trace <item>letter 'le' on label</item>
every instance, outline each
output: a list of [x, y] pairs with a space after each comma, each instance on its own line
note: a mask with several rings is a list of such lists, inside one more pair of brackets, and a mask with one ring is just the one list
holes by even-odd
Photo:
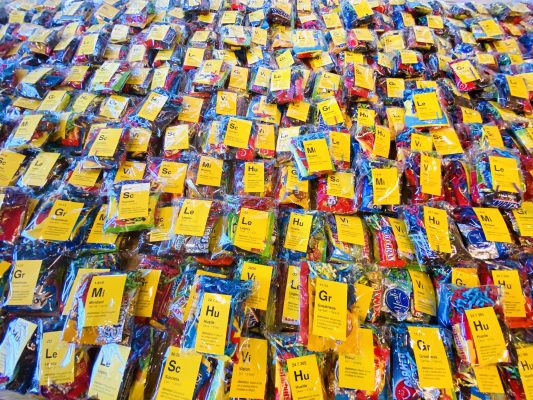
[[411, 344], [415, 357], [421, 388], [453, 388], [452, 377], [447, 355], [439, 332], [439, 328], [421, 327], [408, 327]]
[[195, 351], [220, 355], [224, 354], [227, 332], [228, 322], [232, 298], [230, 295], [217, 294], [211, 293], [204, 293], [200, 313], [198, 320], [197, 334], [195, 346]]
[[88, 395], [101, 400], [115, 400], [118, 396], [130, 351], [130, 347], [120, 345], [113, 343], [102, 346], [94, 365]]
[[310, 355], [293, 358], [287, 360], [289, 383], [293, 400], [324, 400], [322, 382], [320, 376], [316, 355], [312, 354]]

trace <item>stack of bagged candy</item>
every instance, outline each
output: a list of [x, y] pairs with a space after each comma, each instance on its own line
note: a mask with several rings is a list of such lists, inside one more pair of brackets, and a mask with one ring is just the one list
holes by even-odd
[[509, 0], [488, 5], [394, 0], [14, 0], [0, 7], [0, 298], [0, 390], [40, 395], [50, 399], [112, 399], [439, 400], [533, 400], [533, 5]]

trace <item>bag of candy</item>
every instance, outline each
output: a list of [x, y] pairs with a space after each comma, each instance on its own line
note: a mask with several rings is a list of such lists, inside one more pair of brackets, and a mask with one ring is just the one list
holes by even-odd
[[373, 240], [374, 258], [380, 266], [389, 268], [400, 267], [404, 267], [415, 260], [415, 251], [412, 243], [407, 233], [407, 229], [403, 221], [399, 219], [378, 214], [364, 215], [364, 219], [372, 235]]
[[51, 135], [55, 134], [59, 125], [59, 119], [56, 114], [49, 113], [45, 114], [29, 114], [22, 117], [16, 127], [14, 127], [11, 133], [7, 138], [4, 144], [4, 148], [16, 151], [20, 151], [29, 149], [36, 150], [42, 148], [47, 142]]
[[19, 238], [26, 219], [29, 216], [31, 209], [30, 205], [31, 201], [30, 194], [24, 190], [12, 187], [0, 188], [0, 197], [2, 201], [0, 205], [0, 252], [12, 251], [16, 242]]
[[296, 136], [290, 138], [290, 149], [296, 166], [298, 171], [298, 178], [301, 180], [310, 180], [322, 175], [335, 171], [330, 152], [330, 136], [322, 132], [317, 132]]
[[443, 187], [444, 197], [447, 202], [452, 205], [463, 206], [472, 206], [472, 199], [470, 191], [470, 166], [466, 160], [458, 159], [445, 159], [443, 162]]
[[473, 154], [472, 159], [473, 170], [471, 174], [471, 182], [472, 198], [474, 202], [482, 206], [497, 207], [505, 209], [514, 209], [519, 208], [522, 202], [522, 194], [525, 190], [524, 180], [522, 175], [520, 159], [518, 155], [511, 151], [496, 148], [488, 150], [482, 150]]
[[209, 59], [204, 61], [194, 74], [191, 84], [191, 89], [192, 93], [212, 93], [224, 87], [227, 79], [229, 77], [231, 68], [231, 66], [222, 60]]
[[252, 121], [247, 119], [235, 117], [226, 117], [217, 121], [213, 121], [209, 123], [209, 127], [205, 132], [203, 136], [203, 151], [208, 155], [223, 157], [225, 159], [233, 159], [251, 161], [253, 160], [255, 151], [255, 145], [257, 134], [257, 125]]
[[244, 303], [252, 293], [252, 282], [244, 281], [230, 280], [207, 276], [201, 276], [195, 283], [197, 296], [195, 303], [191, 305], [191, 309], [183, 333], [181, 348], [193, 349], [197, 352], [207, 354], [233, 356], [238, 345], [239, 337], [244, 321]]
[[318, 399], [322, 399], [326, 398], [326, 381], [329, 365], [328, 359], [324, 353], [314, 353], [310, 351], [303, 345], [297, 342], [298, 334], [294, 333], [268, 333], [267, 337], [272, 348], [274, 369], [274, 400], [293, 400], [301, 398], [303, 396], [311, 396]]
[[13, 318], [5, 322], [7, 329], [0, 344], [0, 352], [6, 355], [1, 359], [0, 370], [0, 389], [14, 391], [24, 394], [31, 388], [32, 380], [35, 372], [37, 360], [37, 341], [41, 331], [42, 327], [40, 320], [17, 318]]
[[327, 240], [324, 224], [324, 214], [314, 211], [307, 211], [296, 209], [284, 209], [280, 211], [280, 236], [285, 240], [280, 245], [278, 251], [278, 259], [290, 262], [297, 262], [303, 260], [322, 262], [326, 262]]
[[[358, 329], [358, 345], [356, 351], [350, 354], [340, 354], [336, 355], [336, 361], [334, 373], [334, 379], [330, 384], [331, 389], [335, 395], [335, 399], [344, 400], [372, 399], [383, 400], [389, 397], [388, 377], [390, 368], [390, 349], [378, 327], [371, 325], [364, 325]], [[350, 371], [355, 370], [362, 374], [360, 378], [356, 378]]]
[[528, 284], [527, 271], [519, 262], [510, 260], [502, 260], [504, 261], [491, 262], [487, 261], [482, 263], [479, 272], [480, 281], [482, 285], [500, 285], [502, 292], [501, 302], [502, 302], [504, 320], [509, 328], [513, 329], [520, 328], [530, 328], [533, 324], [533, 301], [531, 297], [531, 286]]
[[295, 167], [294, 163], [281, 164], [279, 170], [279, 177], [274, 196], [282, 205], [289, 205], [298, 206], [304, 209], [309, 209], [310, 205], [309, 181], [305, 180], [303, 181], [299, 180], [297, 168]]
[[329, 175], [321, 176], [318, 180], [316, 199], [316, 208], [320, 211], [328, 211], [337, 214], [350, 214], [356, 212], [355, 199], [355, 176], [353, 170], [345, 170], [343, 171], [337, 171]]
[[117, 123], [110, 123], [108, 124], [93, 124], [90, 129], [83, 149], [81, 154], [85, 160], [93, 163], [95, 168], [111, 169], [116, 168], [126, 159], [126, 144], [129, 139], [129, 129]]
[[111, 94], [120, 93], [124, 87], [131, 73], [131, 68], [128, 62], [118, 62], [106, 61], [95, 71], [94, 75], [89, 84], [89, 91], [101, 94]]
[[16, 87], [15, 92], [18, 96], [42, 100], [45, 97], [49, 90], [60, 84], [64, 78], [62, 71], [49, 66], [42, 66], [29, 71], [28, 70], [26, 75], [20, 80]]
[[456, 398], [456, 390], [453, 379], [454, 367], [449, 361], [453, 359], [452, 340], [451, 334], [443, 328], [425, 325], [418, 325], [408, 326], [404, 324], [400, 324], [391, 327], [390, 333], [391, 337], [391, 382], [393, 399], [413, 400], [421, 398], [435, 400]]
[[275, 188], [277, 181], [277, 171], [274, 160], [266, 160], [262, 161], [251, 162], [237, 161], [234, 166], [233, 186], [233, 194], [239, 196], [273, 197]]
[[104, 55], [108, 40], [108, 34], [102, 31], [100, 32], [88, 32], [83, 35], [80, 40], [79, 45], [72, 60], [76, 64], [91, 64], [100, 65], [104, 60]]
[[149, 255], [165, 257], [169, 254], [170, 241], [172, 233], [172, 229], [176, 215], [176, 207], [169, 201], [164, 201], [160, 199], [157, 204], [154, 216], [154, 226], [148, 231], [141, 234], [137, 248], [140, 254], [144, 254]]
[[113, 343], [130, 344], [133, 333], [133, 325], [136, 297], [143, 282], [143, 272], [139, 271], [126, 272], [128, 273], [114, 272], [95, 272], [84, 274], [80, 279], [72, 300], [72, 307], [67, 315], [63, 331], [62, 340], [73, 343], [100, 346]]
[[353, 63], [348, 63], [344, 71], [344, 74], [342, 78], [343, 82], [343, 91], [344, 95], [347, 99], [356, 100], [361, 98], [366, 99], [373, 97], [375, 90], [375, 73], [372, 68], [364, 65]]
[[355, 304], [356, 299], [355, 290], [355, 270], [358, 266], [351, 264], [335, 264], [311, 262], [301, 262], [300, 267], [300, 326], [298, 338], [299, 343], [306, 345], [308, 350], [324, 352], [330, 350], [334, 350], [341, 353], [352, 353], [356, 351], [358, 344], [358, 335], [359, 319]]
[[414, 205], [426, 203], [430, 201], [440, 201], [444, 200], [443, 192], [442, 171], [442, 160], [435, 153], [412, 151], [407, 157], [405, 161], [406, 195], [409, 203]]
[[196, 155], [190, 160], [187, 172], [187, 176], [185, 182], [187, 190], [187, 196], [192, 198], [207, 199], [223, 199], [226, 194], [229, 193], [229, 183], [230, 179], [229, 174], [230, 164], [222, 159], [201, 155]]
[[304, 91], [305, 87], [304, 82], [304, 76], [303, 67], [297, 66], [290, 67], [273, 70], [270, 75], [270, 83], [267, 94], [267, 103], [285, 104], [302, 101], [304, 98]]

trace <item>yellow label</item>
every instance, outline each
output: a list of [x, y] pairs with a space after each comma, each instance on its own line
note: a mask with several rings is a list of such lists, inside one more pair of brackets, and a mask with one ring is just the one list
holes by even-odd
[[148, 148], [151, 137], [151, 131], [147, 129], [141, 128], [130, 128], [130, 139], [127, 144], [126, 149], [129, 152], [146, 152]]
[[250, 251], [260, 249], [260, 250], [264, 249], [267, 237], [267, 233], [269, 222], [269, 212], [256, 210], [247, 208], [241, 208], [235, 234], [234, 244], [242, 249]]
[[118, 167], [117, 172], [114, 179], [114, 183], [129, 180], [140, 180], [143, 178], [146, 167], [146, 163], [136, 161], [132, 161], [126, 160]]
[[269, 124], [258, 124], [258, 133], [256, 138], [256, 142], [255, 144], [257, 149], [263, 149], [273, 151], [275, 150], [275, 143], [276, 137], [275, 133], [274, 126]]
[[116, 400], [118, 396], [131, 348], [113, 343], [102, 346], [94, 364], [88, 393], [89, 397], [97, 398], [100, 400]]
[[430, 278], [426, 273], [420, 271], [408, 270], [409, 274], [411, 278], [413, 285], [414, 301], [416, 310], [431, 315], [436, 316], [436, 304], [434, 288]]
[[159, 114], [168, 100], [169, 97], [165, 95], [161, 95], [157, 93], [152, 92], [144, 102], [143, 106], [141, 108], [138, 113], [138, 117], [153, 121], [156, 119]]
[[252, 127], [252, 122], [247, 120], [232, 118], [231, 117], [227, 125], [226, 133], [224, 139], [224, 144], [230, 146], [238, 148], [248, 148], [249, 144], [249, 140]]
[[316, 355], [311, 354], [304, 356], [287, 359], [288, 375], [289, 383], [291, 391], [292, 400], [324, 400], [322, 382], [318, 367]]
[[391, 168], [376, 168], [372, 169], [373, 194], [374, 200], [374, 204], [379, 205], [392, 205], [399, 204], [400, 200], [399, 186], [398, 175], [398, 171], [396, 167]]
[[375, 124], [376, 117], [376, 113], [373, 109], [358, 108], [357, 115], [357, 124], [363, 126], [369, 127], [373, 127]]
[[291, 68], [284, 68], [282, 69], [274, 70], [271, 74], [270, 86], [270, 90], [274, 91], [285, 90], [289, 90], [290, 86], [291, 74]]
[[202, 113], [203, 99], [189, 96], [183, 96], [182, 109], [178, 117], [179, 121], [189, 122], [196, 123], [198, 122], [201, 114]]
[[452, 253], [452, 252], [449, 234], [448, 218], [445, 210], [426, 206], [424, 209], [424, 225], [426, 229], [429, 245], [432, 250], [448, 253]]
[[[266, 46], [267, 42], [268, 34], [268, 30], [257, 27], [253, 27], [255, 28], [252, 28], [252, 40], [251, 38], [252, 43], [262, 46]], [[249, 14], [248, 17], [253, 19], [255, 15], [259, 15], [256, 13], [260, 12], [262, 14], [264, 14], [262, 10], [258, 10], [258, 11]]]
[[50, 90], [47, 95], [40, 105], [38, 109], [40, 111], [60, 111], [64, 109], [69, 101], [70, 97], [67, 92], [68, 91], [62, 90]]
[[158, 179], [162, 184], [161, 190], [166, 193], [171, 193], [179, 195], [183, 195], [184, 191], [184, 185], [188, 164], [176, 162], [168, 161], [162, 161], [160, 165], [158, 175]]
[[487, 64], [491, 65], [492, 64], [496, 64], [494, 57], [492, 54], [484, 53], [477, 53], [476, 56], [478, 63], [483, 64]]
[[365, 321], [373, 299], [374, 291], [374, 287], [368, 286], [361, 284], [357, 283], [355, 284], [356, 296], [356, 302], [355, 307], [360, 323]]
[[360, 53], [356, 53], [348, 51], [345, 51], [344, 54], [346, 63], [361, 64], [366, 64], [365, 60], [364, 55]]
[[159, 242], [166, 241], [170, 239], [172, 223], [173, 223], [174, 211], [174, 207], [170, 206], [166, 206], [162, 207], [157, 207], [155, 215], [154, 227], [150, 230], [149, 234], [149, 242]]
[[[332, 40], [334, 45], [337, 46], [343, 46], [346, 42], [346, 31], [342, 28], [337, 28], [339, 29], [334, 29], [329, 31]], [[345, 58], [346, 60], [346, 55]]]
[[263, 339], [241, 337], [237, 353], [237, 361], [233, 367], [233, 374], [231, 380], [229, 396], [233, 398], [262, 399], [265, 397], [265, 393], [267, 378], [268, 342]]
[[529, 99], [529, 93], [525, 81], [522, 77], [506, 75], [506, 79], [508, 84], [511, 95], [520, 98]]
[[67, 76], [66, 81], [77, 82], [83, 82], [84, 79], [88, 70], [89, 70], [89, 66], [81, 65], [79, 66], [75, 66], [71, 67]]
[[331, 158], [329, 152], [328, 144], [324, 138], [320, 139], [316, 139], [304, 141], [303, 144], [308, 164], [309, 173], [324, 171], [329, 171], [333, 169]]
[[20, 167], [20, 166], [26, 157], [24, 155], [13, 152], [6, 150], [0, 150], [0, 185], [5, 186], [9, 186], [13, 178]]
[[486, 34], [489, 37], [493, 37], [498, 36], [503, 34], [501, 27], [496, 22], [496, 21], [492, 19], [488, 19], [486, 20], [482, 20], [478, 22], [479, 25]]
[[90, 149], [88, 154], [92, 156], [113, 157], [114, 154], [119, 142], [123, 132], [122, 128], [107, 128], [103, 129], [100, 129]]
[[30, 72], [23, 78], [21, 82], [24, 83], [31, 84], [35, 84], [45, 75], [49, 72], [52, 71], [52, 68], [46, 67], [41, 67]]
[[504, 337], [494, 310], [492, 307], [485, 307], [483, 308], [465, 310], [469, 326], [475, 345], [475, 351], [477, 355], [477, 364], [482, 365], [494, 364], [498, 362], [507, 362], [509, 357]]
[[354, 174], [351, 172], [336, 172], [327, 176], [327, 195], [353, 199], [355, 195], [354, 192]]
[[431, 92], [415, 94], [413, 95], [415, 108], [417, 116], [420, 120], [427, 120], [438, 119], [442, 118], [442, 113], [437, 96], [435, 91], [431, 91]]
[[201, 200], [185, 199], [180, 210], [174, 231], [174, 233], [184, 235], [195, 236], [200, 237], [204, 235], [207, 221], [211, 207], [212, 201]]
[[30, 142], [34, 133], [40, 122], [43, 116], [41, 113], [36, 115], [27, 115], [23, 117], [23, 119], [18, 126], [13, 136], [13, 139], [17, 139], [17, 143], [24, 142]]
[[373, 154], [381, 157], [388, 158], [390, 150], [391, 140], [391, 133], [389, 129], [383, 126], [376, 126], [376, 129], [373, 150]]
[[244, 166], [244, 191], [248, 193], [261, 193], [265, 191], [264, 185], [265, 177], [264, 164], [261, 162], [246, 162]]
[[495, 208], [484, 208], [474, 207], [473, 209], [478, 218], [483, 230], [485, 237], [489, 241], [512, 243], [510, 235], [505, 222], [499, 210]]
[[505, 148], [501, 134], [498, 127], [493, 125], [486, 125], [482, 127], [482, 129], [483, 133], [487, 140], [489, 145], [492, 147], [501, 149]]
[[415, 32], [415, 37], [417, 42], [424, 43], [432, 44], [435, 42], [434, 41], [431, 30], [427, 27], [421, 26], [413, 26], [414, 34]]
[[401, 50], [405, 48], [405, 46], [402, 35], [398, 34], [392, 34], [394, 35], [385, 36], [380, 39], [382, 40], [385, 50], [386, 53], [389, 53], [395, 50]]
[[400, 53], [401, 58], [401, 62], [404, 64], [415, 64], [419, 61], [417, 59], [417, 55], [414, 51], [410, 50], [401, 50]]
[[157, 269], [140, 271], [143, 272], [142, 283], [138, 293], [135, 308], [135, 316], [142, 317], [151, 317], [158, 286], [161, 274], [161, 270]]
[[139, 183], [137, 184], [127, 184], [122, 186], [118, 206], [118, 219], [124, 220], [129, 219], [133, 219], [143, 221], [148, 221], [149, 205], [150, 183]]
[[84, 206], [84, 203], [61, 200], [56, 200], [45, 222], [44, 222], [41, 234], [41, 238], [45, 240], [64, 241], [68, 240]]
[[516, 160], [512, 158], [493, 156], [489, 156], [489, 160], [494, 190], [513, 192], [516, 193], [521, 186], [521, 180]]
[[456, 132], [454, 128], [448, 127], [443, 127], [435, 130], [431, 130], [432, 137], [435, 148], [440, 155], [458, 154], [463, 153], [463, 149]]
[[306, 253], [313, 220], [313, 215], [308, 215], [296, 213], [291, 213], [290, 216], [284, 243], [284, 248]]
[[27, 109], [32, 110], [36, 110], [39, 106], [41, 103], [41, 101], [37, 99], [32, 99], [21, 97], [19, 97], [14, 100], [13, 105], [13, 106]]
[[138, 62], [142, 62], [147, 50], [143, 43], [138, 45], [131, 45], [129, 51], [127, 58], [127, 61], [131, 63]]
[[468, 123], [482, 123], [482, 119], [481, 114], [477, 111], [470, 108], [462, 107], [461, 107], [463, 122]]
[[396, 218], [388, 217], [389, 221], [393, 230], [393, 234], [397, 243], [398, 249], [401, 252], [414, 254], [414, 249], [412, 243], [407, 233], [407, 230], [404, 221], [400, 220]]
[[484, 366], [473, 366], [476, 381], [478, 389], [484, 393], [504, 394], [504, 391], [499, 373], [496, 365], [488, 365]]
[[230, 79], [228, 87], [231, 88], [243, 90], [247, 90], [248, 74], [248, 68], [239, 67], [237, 66], [233, 66], [231, 72]]
[[361, 218], [357, 216], [339, 215], [335, 215], [336, 224], [337, 226], [338, 240], [342, 242], [354, 244], [363, 246], [365, 243], [364, 231], [362, 222]]
[[224, 91], [217, 92], [216, 105], [215, 109], [217, 114], [224, 115], [237, 115], [237, 106], [238, 96], [235, 92]]
[[201, 48], [197, 48], [192, 47], [188, 48], [186, 54], [183, 64], [184, 66], [193, 67], [200, 67], [201, 64], [204, 58], [205, 49]]
[[153, 25], [151, 28], [147, 38], [148, 39], [159, 41], [164, 41], [167, 34], [171, 26], [167, 25]]
[[405, 87], [405, 83], [403, 79], [397, 78], [386, 78], [387, 91], [387, 95], [388, 97], [399, 98], [403, 98]]
[[196, 185], [205, 185], [210, 186], [219, 187], [221, 183], [222, 172], [223, 168], [223, 160], [218, 159], [206, 156], [201, 156], [199, 163], [198, 171], [196, 179]]
[[249, 262], [244, 262], [240, 278], [242, 280], [252, 280], [254, 283], [254, 289], [252, 293], [246, 301], [246, 305], [249, 307], [261, 310], [267, 310], [269, 297], [272, 274], [273, 267], [272, 266], [257, 264]]
[[434, 150], [433, 149], [433, 145], [432, 138], [428, 136], [416, 133], [412, 133], [411, 138], [411, 150], [430, 151]]
[[41, 268], [42, 260], [17, 260], [14, 266], [9, 287], [9, 292], [6, 305], [13, 306], [27, 306], [33, 304], [35, 289]]
[[104, 325], [113, 325], [118, 322], [122, 301], [126, 280], [126, 274], [118, 275], [93, 276], [89, 288], [85, 305], [85, 311], [84, 326], [88, 327]]
[[479, 74], [473, 64], [469, 60], [465, 60], [449, 65], [459, 78], [462, 83], [465, 84], [481, 79], [480, 78]]
[[517, 223], [520, 235], [523, 236], [533, 236], [533, 203], [529, 201], [524, 201], [519, 209], [512, 211]]
[[178, 150], [189, 149], [189, 129], [188, 125], [178, 125], [167, 128], [164, 141], [164, 150], [168, 151], [173, 150]]
[[420, 179], [421, 189], [423, 193], [439, 196], [441, 195], [442, 188], [441, 175], [441, 159], [423, 154], [422, 153], [420, 164]]
[[517, 347], [516, 350], [518, 357], [518, 368], [520, 376], [526, 397], [526, 400], [530, 400], [533, 399], [533, 346], [529, 345], [530, 346]]
[[202, 359], [201, 355], [172, 346], [170, 346], [167, 351], [168, 352], [158, 388], [156, 400], [164, 400], [189, 399], [193, 398], [194, 392], [198, 376], [198, 373]]
[[120, 63], [116, 62], [104, 62], [100, 68], [95, 72], [93, 79], [93, 83], [105, 83], [109, 82], [120, 66]]
[[415, 21], [413, 17], [410, 13], [406, 12], [401, 12], [402, 19], [405, 27], [411, 26], [416, 27], [416, 25]]
[[70, 176], [68, 182], [73, 185], [83, 187], [94, 187], [101, 173], [101, 169], [97, 168], [86, 168], [83, 163], [79, 163], [74, 170]]
[[329, 131], [330, 147], [331, 155], [334, 160], [339, 161], [349, 162], [351, 155], [351, 136], [347, 133], [336, 131]]
[[477, 273], [477, 268], [462, 268], [454, 267], [453, 269], [452, 267], [451, 283], [460, 286], [472, 287], [476, 287], [480, 285], [479, 279]]
[[276, 60], [279, 68], [287, 68], [293, 65], [294, 61], [290, 50], [287, 50], [282, 53], [276, 57]]
[[293, 325], [299, 322], [300, 300], [300, 268], [297, 266], [289, 265], [287, 271], [287, 279], [285, 289], [282, 316], [282, 322]]
[[72, 111], [74, 112], [81, 113], [85, 111], [90, 104], [97, 96], [97, 95], [89, 93], [81, 93], [76, 99], [73, 105], [72, 106]]
[[47, 181], [48, 176], [50, 172], [54, 166], [60, 155], [57, 153], [41, 152], [33, 159], [28, 168], [24, 174], [22, 178], [22, 182], [26, 185], [31, 186], [41, 187], [45, 185]]
[[287, 110], [287, 117], [299, 120], [299, 121], [306, 122], [309, 114], [310, 104], [304, 101], [302, 101], [295, 103], [290, 103]]
[[522, 318], [526, 317], [525, 305], [525, 301], [521, 286], [520, 277], [517, 270], [492, 270], [492, 276], [495, 284], [502, 287], [504, 295], [503, 297], [504, 313], [507, 317], [518, 317]]
[[44, 332], [41, 341], [39, 361], [39, 382], [41, 386], [50, 386], [54, 384], [67, 384], [74, 381], [74, 365], [75, 345], [61, 340], [62, 331], [55, 331], [51, 332]]
[[103, 229], [106, 217], [108, 206], [107, 204], [103, 204], [100, 209], [95, 219], [90, 231], [89, 235], [87, 239], [87, 243], [92, 244], [96, 243], [99, 244], [115, 244], [118, 235], [111, 233], [104, 233]]
[[442, 339], [439, 332], [439, 328], [410, 326], [408, 327], [411, 344], [415, 358], [421, 388], [440, 388], [453, 389], [453, 382], [448, 359]]
[[333, 96], [329, 99], [318, 103], [317, 106], [325, 123], [330, 126], [339, 124], [344, 123], [344, 118], [339, 106], [335, 98]]
[[436, 29], [443, 29], [444, 27], [443, 20], [441, 16], [433, 15], [428, 15], [427, 14], [426, 19], [427, 17], [428, 27]]
[[316, 278], [316, 289], [315, 302], [313, 311], [312, 334], [316, 335], [342, 341], [346, 341], [347, 317], [347, 305], [348, 291], [347, 284], [343, 283]]
[[9, 23], [13, 23], [24, 24], [24, 20], [26, 13], [25, 11], [21, 10], [12, 10], [9, 14], [8, 24]]
[[361, 328], [358, 331], [359, 340], [358, 353], [352, 354], [339, 354], [339, 386], [342, 388], [356, 389], [370, 393], [376, 391], [376, 379], [374, 353], [373, 333], [371, 329]]
[[224, 353], [231, 302], [231, 296], [222, 294], [204, 293], [202, 301], [202, 306], [198, 320], [197, 333], [195, 345], [195, 351], [219, 355], [223, 355]]

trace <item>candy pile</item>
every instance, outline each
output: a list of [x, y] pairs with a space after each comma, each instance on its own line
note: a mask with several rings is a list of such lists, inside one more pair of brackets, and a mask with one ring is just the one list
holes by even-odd
[[0, 7], [0, 299], [0, 389], [58, 399], [109, 399], [444, 400], [533, 400], [533, 6], [511, 1], [487, 5], [393, 0], [15, 0]]

